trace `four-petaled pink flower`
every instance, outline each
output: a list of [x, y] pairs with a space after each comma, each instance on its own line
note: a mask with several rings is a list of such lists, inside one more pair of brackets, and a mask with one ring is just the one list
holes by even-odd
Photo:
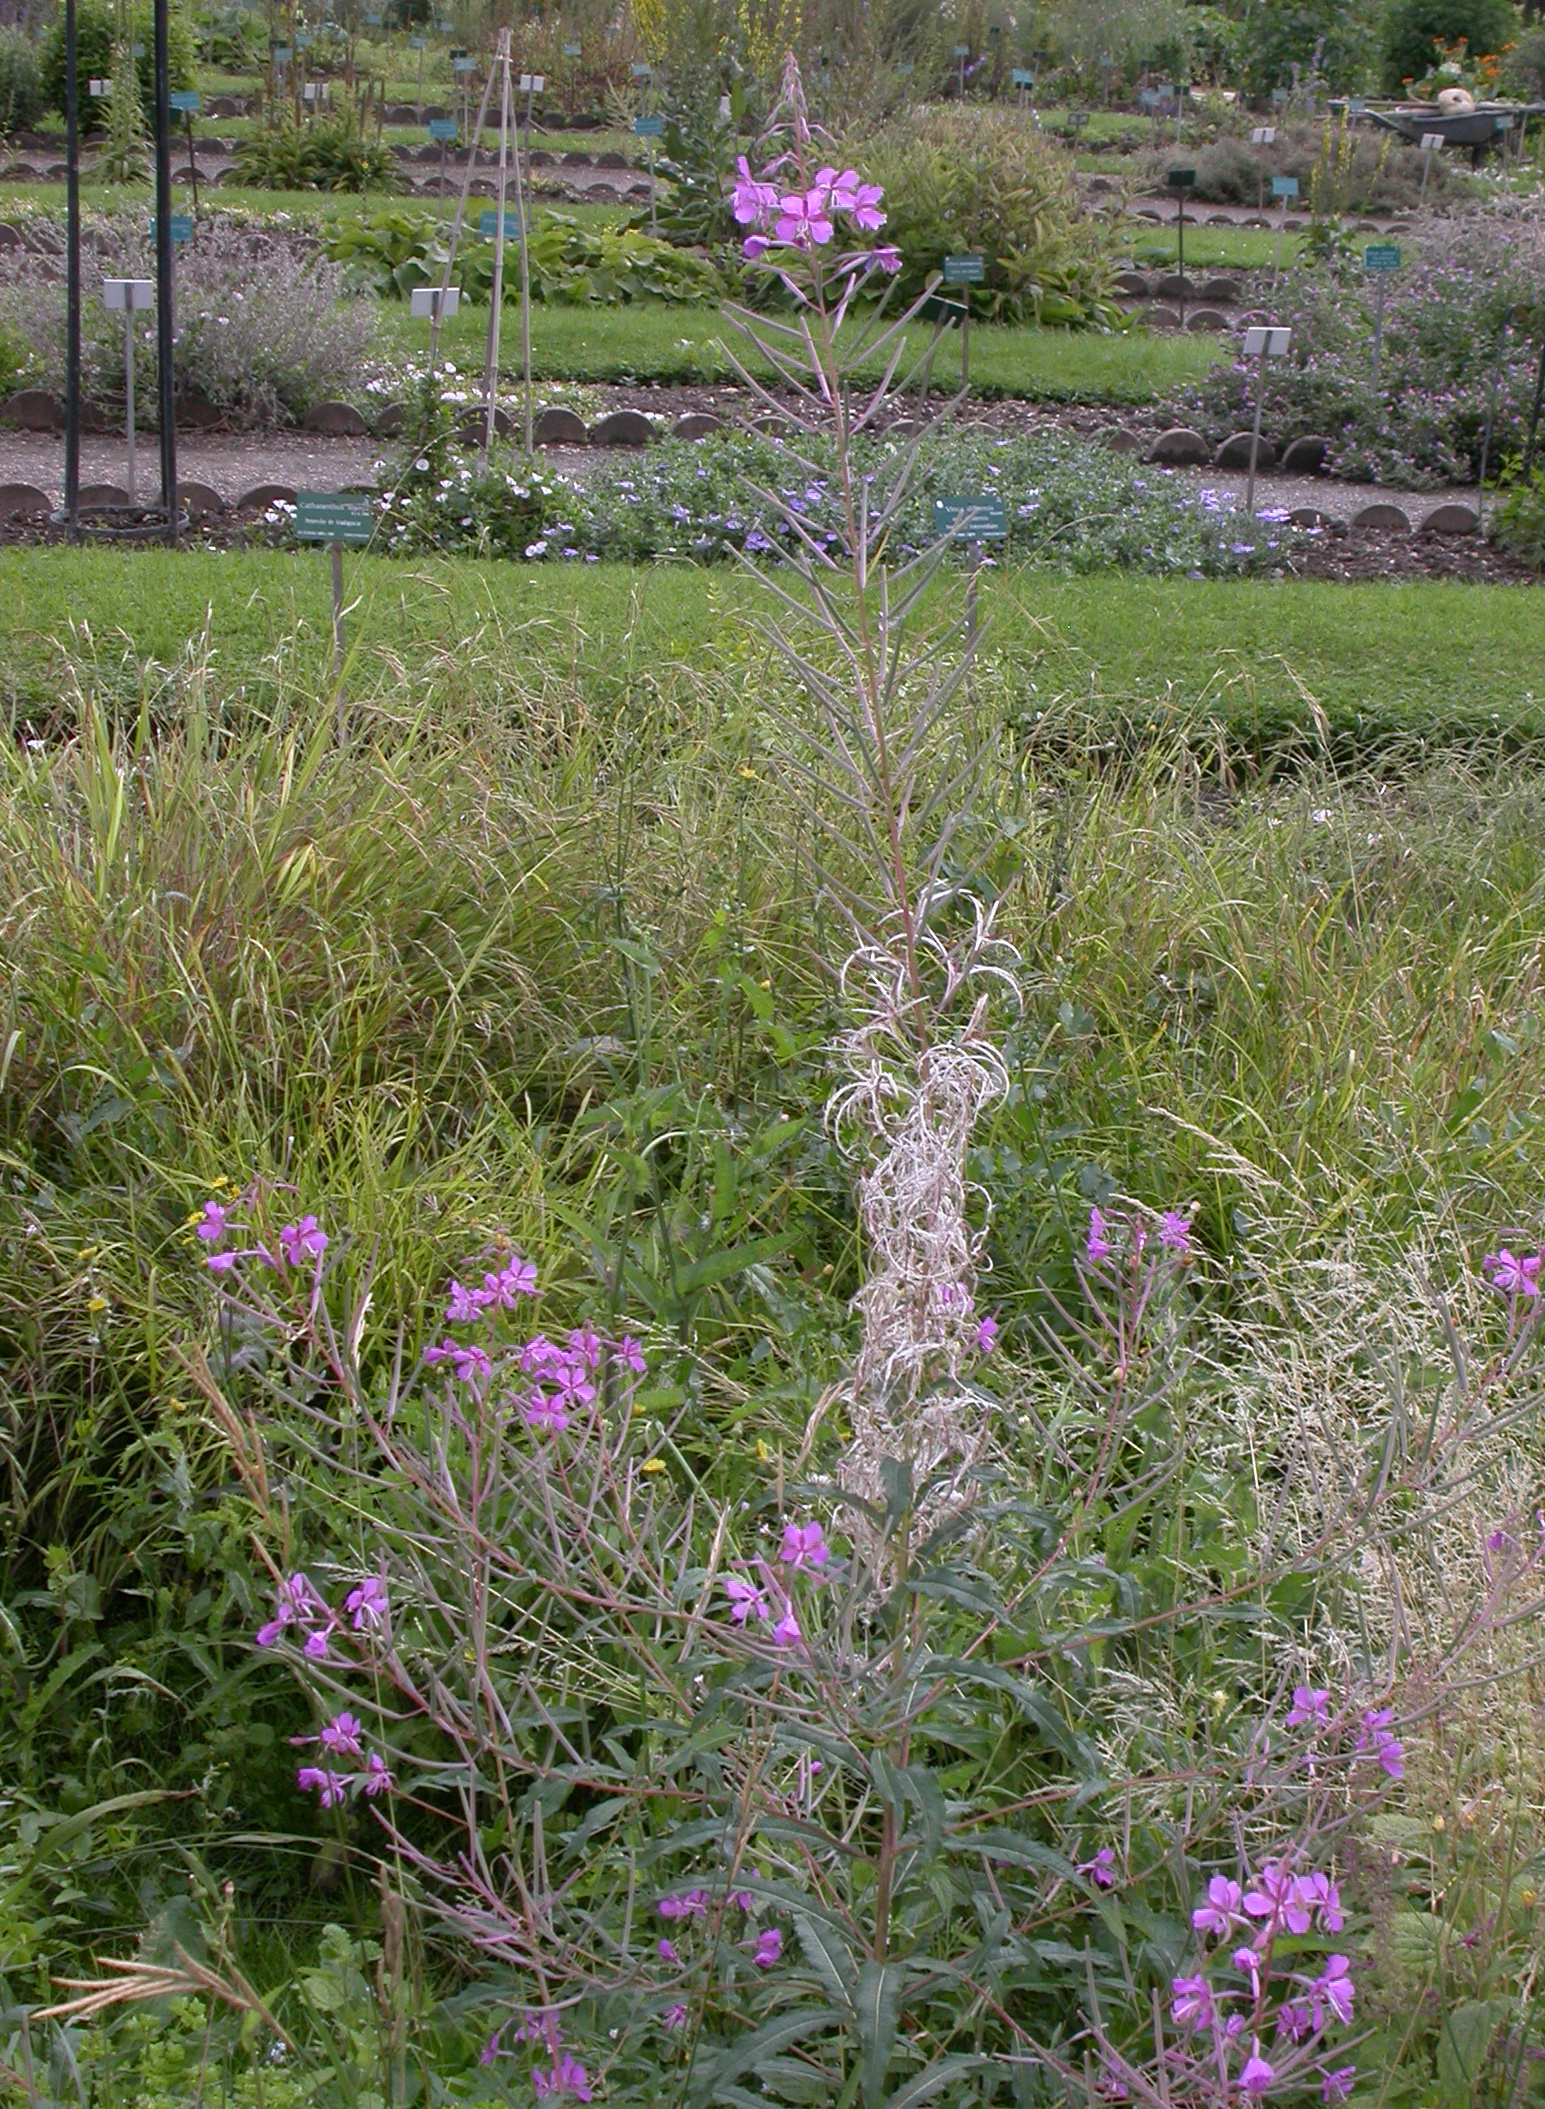
[[679, 1958], [672, 1942], [668, 1937], [661, 1937], [657, 1943], [657, 1955], [663, 1960], [674, 1965], [679, 1962]]
[[361, 1777], [361, 1784], [366, 1797], [373, 1798], [393, 1790], [395, 1782], [385, 1761], [377, 1752], [372, 1752], [367, 1759], [365, 1772]]
[[283, 1226], [279, 1232], [279, 1245], [284, 1259], [293, 1265], [299, 1266], [306, 1259], [320, 1259], [328, 1243], [327, 1233], [322, 1231], [314, 1214], [307, 1214], [294, 1224]]
[[730, 1600], [732, 1621], [738, 1625], [745, 1625], [748, 1619], [754, 1615], [759, 1621], [765, 1621], [769, 1614], [764, 1594], [753, 1584], [737, 1575], [727, 1575], [724, 1579], [725, 1591]]
[[993, 1350], [1000, 1330], [1000, 1323], [996, 1316], [989, 1314], [982, 1318], [977, 1327], [976, 1344], [979, 1352], [986, 1354]]
[[1196, 1930], [1226, 1937], [1240, 1921], [1242, 1891], [1238, 1883], [1221, 1876], [1215, 1876], [1209, 1881], [1206, 1903], [1192, 1911], [1192, 1924]]
[[483, 1304], [477, 1292], [469, 1289], [457, 1279], [452, 1278], [446, 1312], [446, 1322], [453, 1324], [468, 1324], [477, 1321], [482, 1315]]
[[1187, 1257], [1190, 1253], [1191, 1227], [1189, 1215], [1182, 1211], [1165, 1211], [1161, 1217], [1159, 1235], [1161, 1247]]
[[1403, 1747], [1390, 1728], [1392, 1709], [1385, 1708], [1366, 1711], [1357, 1747], [1359, 1752], [1373, 1754], [1390, 1779], [1400, 1780], [1403, 1776]]
[[1311, 1923], [1310, 1898], [1305, 1896], [1302, 1883], [1287, 1870], [1285, 1863], [1279, 1861], [1263, 1863], [1255, 1888], [1246, 1892], [1243, 1902], [1245, 1912], [1253, 1917], [1285, 1924], [1292, 1933], [1300, 1935], [1308, 1931]]
[[704, 1916], [707, 1910], [708, 1894], [706, 1890], [699, 1888], [687, 1892], [664, 1896], [657, 1901], [657, 1910], [660, 1916], [669, 1919]]
[[1333, 2104], [1344, 2102], [1349, 2095], [1356, 2078], [1356, 2066], [1350, 2064], [1324, 2073], [1321, 2086], [1322, 2103]]
[[378, 1629], [384, 1622], [387, 1609], [387, 1594], [384, 1580], [378, 1576], [365, 1576], [346, 1596], [345, 1609], [354, 1631]]
[[766, 1928], [758, 1936], [752, 1958], [755, 1965], [760, 1968], [770, 1968], [780, 1960], [782, 1949], [782, 1934], [777, 1928]]
[[1114, 1849], [1108, 1846], [1099, 1849], [1091, 1860], [1077, 1866], [1076, 1872], [1081, 1875], [1087, 1875], [1094, 1886], [1103, 1890], [1113, 1889], [1116, 1882]]
[[737, 180], [734, 187], [732, 203], [734, 216], [738, 224], [748, 226], [764, 225], [778, 209], [781, 194], [776, 186], [755, 177], [752, 173], [746, 156], [742, 155], [737, 160]]
[[318, 1739], [323, 1749], [331, 1755], [360, 1757], [363, 1724], [349, 1711], [342, 1711], [323, 1725]]
[[589, 2103], [593, 2097], [586, 2068], [567, 2051], [555, 2059], [550, 2073], [541, 2067], [534, 2068], [531, 2075], [533, 2088], [538, 2097], [570, 2093], [582, 2102]]
[[279, 1582], [276, 1592], [275, 1617], [260, 1628], [256, 1636], [256, 1645], [266, 1648], [273, 1645], [288, 1626], [297, 1624], [308, 1629], [319, 1626], [325, 1629], [331, 1622], [331, 1613], [304, 1573], [298, 1571]]
[[630, 1335], [625, 1334], [612, 1345], [611, 1352], [614, 1360], [627, 1370], [637, 1375], [646, 1374], [647, 1365], [641, 1344]]
[[1096, 1264], [1110, 1257], [1112, 1247], [1107, 1232], [1107, 1225], [1100, 1208], [1091, 1206], [1085, 1249], [1086, 1258], [1092, 1264]]
[[789, 193], [781, 197], [774, 232], [778, 241], [802, 248], [824, 245], [832, 239], [835, 231], [831, 217], [827, 193], [818, 186], [805, 193]]
[[1242, 2092], [1263, 2095], [1274, 2085], [1276, 2076], [1273, 2066], [1263, 2057], [1257, 2040], [1254, 2045], [1251, 2057], [1246, 2062], [1239, 2075], [1239, 2084]]
[[205, 1243], [218, 1243], [227, 1233], [230, 1208], [213, 1200], [207, 1200], [195, 1230], [197, 1237]]
[[1198, 1974], [1190, 1977], [1176, 1977], [1172, 1984], [1172, 2016], [1178, 2026], [1189, 2029], [1210, 2030], [1214, 2025], [1215, 2016], [1210, 1986], [1205, 1976]]
[[875, 268], [892, 275], [899, 273], [902, 267], [902, 257], [899, 248], [892, 245], [883, 245], [875, 248], [870, 254], [870, 260]]
[[1355, 1990], [1349, 1958], [1341, 1954], [1332, 1954], [1327, 1959], [1324, 1971], [1307, 1989], [1315, 2028], [1325, 2027], [1329, 2017], [1345, 2025], [1352, 2020]]
[[1489, 1272], [1493, 1286], [1502, 1293], [1512, 1297], [1536, 1298], [1539, 1294], [1542, 1268], [1545, 1264], [1545, 1255], [1539, 1254], [1520, 1258], [1504, 1248], [1496, 1253], [1487, 1255], [1482, 1261], [1483, 1269]]
[[817, 1520], [804, 1524], [789, 1523], [784, 1528], [780, 1556], [782, 1563], [798, 1569], [816, 1570], [824, 1567], [828, 1556], [822, 1525]]
[[687, 2009], [684, 2004], [677, 2002], [666, 2008], [661, 2017], [663, 2025], [668, 2029], [674, 2029], [684, 2024], [687, 2018]]
[[491, 1368], [490, 1358], [482, 1348], [475, 1345], [463, 1346], [447, 1337], [442, 1343], [425, 1349], [423, 1359], [426, 1365], [433, 1366], [446, 1361], [451, 1362], [456, 1379], [469, 1383], [489, 1375]]
[[801, 1629], [793, 1609], [792, 1605], [786, 1605], [783, 1614], [773, 1628], [772, 1638], [777, 1646], [789, 1646], [799, 1642], [802, 1636]]
[[524, 1409], [524, 1417], [527, 1424], [547, 1432], [561, 1432], [568, 1427], [569, 1417], [564, 1400], [560, 1395], [550, 1395], [537, 1388], [529, 1396]]
[[1286, 1717], [1286, 1727], [1292, 1728], [1308, 1723], [1325, 1726], [1329, 1719], [1329, 1693], [1327, 1689], [1296, 1686], [1293, 1693], [1293, 1703]]
[[304, 1792], [316, 1789], [319, 1793], [320, 1805], [324, 1810], [337, 1806], [344, 1801], [349, 1782], [347, 1775], [316, 1767], [301, 1767], [297, 1772], [296, 1779], [297, 1787]]

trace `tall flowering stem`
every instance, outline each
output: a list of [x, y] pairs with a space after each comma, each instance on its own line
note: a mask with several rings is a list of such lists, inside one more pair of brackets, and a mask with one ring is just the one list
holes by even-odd
[[1019, 1003], [1015, 953], [993, 932], [991, 912], [946, 873], [983, 757], [956, 722], [977, 635], [969, 620], [920, 631], [913, 619], [952, 542], [948, 535], [893, 570], [887, 540], [912, 483], [922, 437], [954, 413], [952, 400], [899, 444], [876, 441], [899, 391], [928, 385], [942, 321], [918, 349], [912, 332], [937, 284], [894, 316], [887, 295], [902, 258], [884, 239], [883, 191], [825, 153], [810, 123], [798, 67], [790, 56], [762, 167], [743, 158], [732, 201], [749, 260], [776, 274], [794, 306], [792, 321], [729, 311], [747, 347], [776, 377], [770, 386], [751, 357], [737, 362], [744, 384], [794, 429], [786, 450], [802, 485], [828, 475], [800, 444], [819, 435], [831, 443], [838, 527], [819, 534], [809, 526], [800, 489], [762, 493], [782, 517], [787, 560], [765, 578], [777, 610], [762, 626], [813, 706], [808, 715], [781, 721], [790, 789], [818, 830], [821, 884], [849, 915], [854, 946], [839, 976], [852, 1020], [834, 1049], [841, 1079], [828, 1111], [833, 1135], [861, 1168], [858, 1203], [871, 1269], [855, 1302], [864, 1330], [854, 1369], [832, 1396], [851, 1424], [842, 1482], [865, 1500], [879, 1500], [884, 1465], [903, 1463], [923, 1490], [918, 1515], [932, 1521], [964, 1503], [968, 1474], [987, 1448], [987, 1426], [968, 1374], [982, 1346], [976, 1300], [988, 1199], [966, 1180], [967, 1151], [978, 1119], [1006, 1093], [1008, 1075], [987, 1027], [991, 996]]

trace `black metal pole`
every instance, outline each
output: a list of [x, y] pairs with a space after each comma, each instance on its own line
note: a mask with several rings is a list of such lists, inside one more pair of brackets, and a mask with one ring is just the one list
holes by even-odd
[[65, 83], [67, 226], [66, 401], [65, 408], [64, 507], [70, 540], [79, 538], [79, 510], [81, 411], [81, 298], [77, 46], [76, 0], [65, 0]]
[[168, 37], [168, 0], [154, 0], [154, 106], [156, 225], [155, 253], [157, 292], [158, 399], [162, 507], [165, 513], [167, 541], [176, 543], [178, 514], [173, 362], [174, 331], [171, 160], [171, 126]]

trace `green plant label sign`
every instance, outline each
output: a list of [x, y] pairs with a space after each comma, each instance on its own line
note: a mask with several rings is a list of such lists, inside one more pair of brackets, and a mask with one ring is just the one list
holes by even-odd
[[905, 78], [911, 77], [915, 69], [915, 62], [907, 60], [898, 62], [895, 69], [898, 75]]
[[970, 57], [970, 46], [966, 44], [956, 44], [952, 49], [952, 55], [958, 59]]
[[1195, 188], [1197, 178], [1196, 168], [1172, 168], [1167, 172], [1166, 183], [1169, 188], [1179, 191]]
[[581, 55], [582, 47], [579, 43], [568, 42], [563, 44], [562, 49], [563, 56], [572, 59], [578, 59]]
[[647, 138], [657, 138], [663, 136], [664, 126], [664, 117], [659, 114], [649, 114], [636, 117], [633, 123], [633, 131], [636, 136]]
[[1004, 502], [996, 494], [935, 498], [933, 509], [934, 531], [941, 536], [952, 534], [964, 541], [1006, 540], [1008, 531]]
[[641, 62], [632, 62], [630, 69], [631, 76], [636, 80], [646, 80], [650, 78], [651, 70], [647, 63]]
[[454, 140], [458, 134], [458, 122], [455, 118], [430, 119], [427, 128], [431, 140], [446, 141]]
[[1273, 176], [1271, 185], [1273, 197], [1286, 200], [1296, 198], [1299, 193], [1298, 178], [1282, 176]]
[[469, 75], [475, 70], [475, 60], [468, 58], [454, 58], [452, 62], [453, 69], [456, 74], [464, 76]]
[[289, 64], [292, 56], [292, 48], [287, 44], [279, 44], [272, 47], [272, 57], [276, 65], [283, 66]]
[[[189, 215], [170, 215], [169, 220], [170, 239], [174, 245], [187, 242], [192, 239], [193, 223]], [[149, 223], [151, 240], [155, 239], [157, 228], [157, 220], [153, 215]]]
[[168, 101], [169, 107], [172, 112], [183, 114], [197, 114], [201, 107], [201, 96], [195, 91], [174, 91], [169, 94]]
[[428, 39], [421, 35], [416, 35], [409, 38], [409, 48], [421, 52], [427, 48]]
[[1364, 271], [1369, 274], [1379, 274], [1399, 271], [1402, 256], [1397, 244], [1372, 244], [1365, 247], [1363, 257]]
[[[479, 227], [481, 236], [485, 239], [493, 239], [499, 230], [499, 213], [495, 210], [484, 210], [480, 215]], [[521, 232], [519, 214], [507, 210], [504, 215], [504, 236], [507, 241], [521, 241]]]
[[368, 543], [373, 531], [373, 503], [368, 495], [301, 491], [296, 494], [295, 533], [300, 540], [357, 545]]
[[982, 283], [985, 275], [984, 257], [977, 253], [944, 256], [942, 268], [943, 283], [950, 285], [964, 285]]
[[1011, 72], [1011, 84], [1017, 88], [1033, 89], [1035, 85], [1035, 77], [1032, 71], [1024, 68], [1014, 68]]

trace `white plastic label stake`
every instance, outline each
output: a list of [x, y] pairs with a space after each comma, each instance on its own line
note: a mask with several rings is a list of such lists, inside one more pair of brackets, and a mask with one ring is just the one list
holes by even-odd
[[1271, 126], [1261, 126], [1253, 129], [1251, 133], [1251, 144], [1256, 146], [1269, 145], [1274, 143], [1276, 135], [1275, 128]]
[[459, 310], [460, 288], [453, 286], [442, 292], [439, 286], [423, 286], [412, 290], [410, 298], [410, 312], [413, 317], [444, 320], [455, 315]]
[[1290, 346], [1291, 326], [1252, 326], [1245, 331], [1243, 351], [1246, 358], [1279, 358], [1287, 355]]

